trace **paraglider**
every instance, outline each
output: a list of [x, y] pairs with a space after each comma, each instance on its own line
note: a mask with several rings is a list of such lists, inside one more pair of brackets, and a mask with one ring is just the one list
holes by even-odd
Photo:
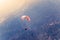
[[[21, 19], [24, 22], [26, 20], [27, 22], [25, 22], [26, 25], [25, 25], [26, 27], [25, 27], [25, 30], [30, 29], [29, 24], [31, 20], [30, 16], [26, 15], [21, 16]], [[24, 26], [24, 25], [23, 26]]]

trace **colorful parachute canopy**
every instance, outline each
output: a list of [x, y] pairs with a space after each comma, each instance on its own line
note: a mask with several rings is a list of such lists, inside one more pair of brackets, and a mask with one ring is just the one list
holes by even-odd
[[27, 20], [29, 23], [30, 21], [31, 20], [29, 16], [25, 15], [21, 16], [22, 21], [23, 20]]

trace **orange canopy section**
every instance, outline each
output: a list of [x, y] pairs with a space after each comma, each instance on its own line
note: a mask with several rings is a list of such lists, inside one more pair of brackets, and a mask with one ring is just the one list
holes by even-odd
[[22, 20], [27, 20], [29, 23], [31, 19], [30, 20], [30, 16], [24, 15], [22, 16], [21, 17]]

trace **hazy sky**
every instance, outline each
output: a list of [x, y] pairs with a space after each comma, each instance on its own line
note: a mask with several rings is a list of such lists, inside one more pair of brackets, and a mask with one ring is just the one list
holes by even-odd
[[[4, 40], [5, 39], [8, 40], [8, 38], [13, 39], [16, 38], [16, 40], [20, 40], [20, 39], [23, 40], [25, 38], [25, 40], [29, 40], [30, 39], [30, 40], [40, 40], [40, 38], [41, 36], [39, 35], [46, 33], [49, 35], [53, 37], [53, 34], [55, 34], [56, 33], [57, 29], [60, 29], [59, 27], [60, 27], [59, 23], [57, 27], [56, 26], [54, 26], [51, 29], [50, 28], [48, 30], [47, 25], [49, 27], [50, 25], [55, 25], [54, 23], [57, 23], [60, 22], [60, 1], [59, 0], [34, 0], [32, 1], [32, 0], [27, 0], [27, 1], [24, 0], [26, 2], [26, 5], [24, 4], [24, 6], [22, 7], [22, 9], [20, 9], [20, 6], [18, 5], [17, 9], [18, 8], [18, 10], [15, 9], [13, 9], [14, 11], [10, 13], [7, 13], [7, 16], [6, 15], [3, 15], [1, 16], [1, 21], [5, 20], [4, 22], [1, 23], [1, 25], [0, 25], [0, 38]], [[27, 23], [27, 22], [22, 22], [22, 20], [20, 18], [22, 15], [29, 15], [31, 17], [31, 22], [30, 23]], [[26, 24], [29, 24], [27, 26], [31, 27], [31, 30], [28, 30], [26, 31], [24, 29]], [[58, 35], [55, 35], [55, 36], [58, 36], [59, 39], [59, 36], [58, 35], [60, 35], [59, 32]], [[8, 19], [6, 21], [5, 18], [7, 18], [8, 17]], [[20, 4], [20, 2], [18, 1], [17, 2], [19, 2], [18, 4]], [[25, 3], [22, 1], [22, 3]], [[13, 7], [17, 5], [14, 5]], [[4, 12], [3, 14], [5, 14]], [[56, 29], [56, 31], [54, 31]], [[50, 32], [52, 32], [51, 34]], [[4, 23], [2, 24], [2, 23]], [[56, 29], [56, 28], [58, 28]], [[52, 30], [54, 30], [52, 31]], [[5, 38], [3, 39], [3, 38]], [[15, 0], [16, 1], [16, 0]], [[13, 2], [12, 2], [13, 3]], [[6, 9], [7, 10], [7, 9]], [[2, 18], [3, 17], [3, 18]], [[57, 21], [58, 21], [58, 22]], [[26, 24], [25, 23], [26, 23]], [[55, 28], [56, 27], [56, 28]], [[3, 30], [4, 29], [4, 30]], [[40, 30], [40, 31], [39, 30]], [[50, 30], [51, 30], [51, 31]], [[33, 36], [32, 36], [33, 35]], [[17, 38], [16, 38], [17, 37]], [[18, 38], [18, 39], [17, 39]]]

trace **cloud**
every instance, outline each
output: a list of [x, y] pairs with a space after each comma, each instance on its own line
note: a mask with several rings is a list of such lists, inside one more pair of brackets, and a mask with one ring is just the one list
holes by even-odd
[[4, 22], [6, 19], [4, 18], [0, 18], [0, 24]]

